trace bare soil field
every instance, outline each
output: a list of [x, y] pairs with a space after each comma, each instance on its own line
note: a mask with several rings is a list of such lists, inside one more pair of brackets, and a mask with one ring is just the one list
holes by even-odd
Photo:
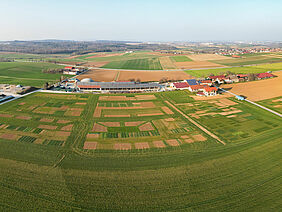
[[93, 127], [92, 131], [97, 132], [107, 132], [107, 127], [103, 126], [99, 124], [95, 123]]
[[193, 77], [182, 71], [120, 71], [119, 78], [118, 76], [118, 81], [128, 81], [131, 79], [138, 79], [143, 82], [150, 81], [159, 81], [162, 79], [175, 80], [179, 80], [192, 79]]
[[65, 126], [61, 128], [61, 130], [66, 131], [71, 131], [72, 130], [73, 124], [72, 124]]
[[84, 79], [85, 78], [90, 78], [94, 80], [94, 81], [103, 82], [110, 82], [115, 80], [116, 76], [117, 75], [119, 71], [115, 70], [90, 70], [84, 74], [79, 75], [77, 78], [80, 80]]
[[125, 126], [127, 127], [132, 126], [136, 126], [140, 125], [144, 123], [144, 121], [137, 121], [135, 122], [125, 122]]
[[45, 125], [39, 125], [38, 128], [45, 129], [53, 130], [57, 128], [57, 126]]
[[48, 122], [49, 123], [54, 121], [54, 119], [43, 118], [38, 121], [43, 122]]
[[150, 122], [147, 123], [139, 127], [139, 130], [142, 131], [150, 131], [154, 130], [154, 128]]
[[166, 146], [163, 141], [153, 141], [153, 143], [154, 147], [158, 148], [162, 148], [166, 147]]
[[147, 142], [144, 142], [140, 143], [135, 143], [135, 148], [138, 149], [146, 149], [150, 148], [148, 143]]
[[225, 66], [210, 62], [206, 61], [196, 61], [192, 62], [177, 62], [173, 63], [177, 66], [178, 69], [188, 69], [205, 68], [222, 67], [226, 67]]
[[280, 71], [273, 74], [277, 76], [277, 77], [270, 79], [255, 81], [251, 82], [241, 83], [230, 85], [224, 85], [221, 87], [226, 88], [230, 88], [230, 91], [236, 94], [246, 96], [248, 100], [254, 101], [258, 101], [277, 97], [281, 96], [282, 92], [282, 71]]
[[86, 142], [85, 141], [84, 146], [83, 148], [86, 149], [90, 149], [95, 150], [97, 147], [97, 142]]
[[231, 59], [228, 57], [215, 54], [192, 54], [187, 56], [194, 61], [203, 61], [212, 60], [216, 60]]
[[169, 140], [165, 140], [167, 141], [165, 142], [171, 146], [179, 146], [180, 145], [176, 139], [171, 139]]
[[27, 120], [29, 120], [33, 117], [27, 116], [17, 116], [16, 119]]
[[101, 124], [106, 126], [109, 127], [120, 127], [120, 122], [100, 122]]
[[129, 143], [118, 143], [114, 144], [114, 149], [117, 150], [130, 150], [131, 148], [131, 144]]
[[165, 113], [170, 115], [175, 113], [169, 109], [169, 108], [165, 106], [163, 107], [162, 108], [162, 109]]

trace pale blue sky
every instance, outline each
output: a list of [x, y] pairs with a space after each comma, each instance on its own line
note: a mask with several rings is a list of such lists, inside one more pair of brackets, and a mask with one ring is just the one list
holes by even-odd
[[87, 40], [96, 40], [100, 39], [111, 40], [152, 41], [186, 41], [219, 40], [282, 40], [282, 0], [231, 0], [161, 0], [0, 0], [0, 40], [9, 40], [56, 39]]

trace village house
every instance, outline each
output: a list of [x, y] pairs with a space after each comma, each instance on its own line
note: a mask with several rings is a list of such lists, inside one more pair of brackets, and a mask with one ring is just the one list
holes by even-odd
[[203, 91], [204, 95], [207, 96], [213, 96], [217, 95], [217, 92], [219, 90], [215, 87], [205, 87]]
[[225, 83], [229, 84], [234, 83], [240, 82], [239, 81], [239, 77], [238, 79], [237, 75], [228, 75], [227, 77], [226, 75]]
[[209, 76], [208, 79], [212, 80], [213, 83], [217, 82], [219, 84], [223, 84], [225, 82], [226, 78], [224, 75], [219, 75], [217, 76]]
[[186, 82], [173, 82], [175, 83], [171, 83], [170, 87], [177, 90], [184, 90], [189, 88], [189, 84]]
[[257, 73], [257, 78], [260, 79], [264, 79], [276, 77], [272, 74], [268, 73], [259, 73], [258, 75]]

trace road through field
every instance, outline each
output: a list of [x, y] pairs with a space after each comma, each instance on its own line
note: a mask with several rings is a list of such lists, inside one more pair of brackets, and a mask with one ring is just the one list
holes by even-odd
[[225, 145], [227, 144], [214, 134], [199, 124], [185, 114], [176, 107], [170, 102], [169, 101], [165, 101], [165, 103], [166, 103], [173, 108], [178, 112], [184, 117], [189, 120], [189, 121], [200, 129], [204, 132], [209, 135], [213, 138], [215, 139], [224, 145]]

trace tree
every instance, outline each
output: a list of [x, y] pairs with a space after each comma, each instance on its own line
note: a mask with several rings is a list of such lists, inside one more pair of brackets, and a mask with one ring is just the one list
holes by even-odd
[[248, 75], [248, 79], [249, 81], [253, 81], [256, 80], [256, 75], [253, 73], [249, 73]]

